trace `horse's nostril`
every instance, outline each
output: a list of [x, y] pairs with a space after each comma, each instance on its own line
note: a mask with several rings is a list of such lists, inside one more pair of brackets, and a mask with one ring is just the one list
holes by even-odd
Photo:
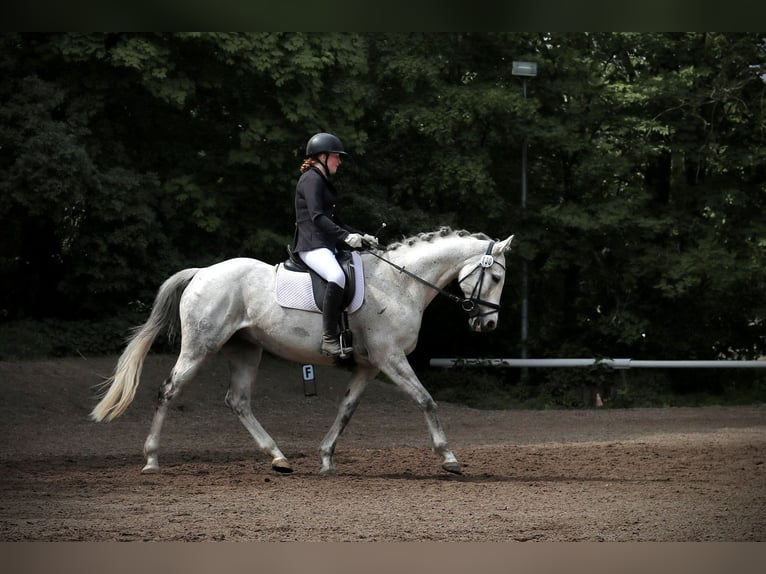
[[496, 322], [491, 320], [486, 323], [485, 330], [490, 331], [494, 330], [496, 327]]

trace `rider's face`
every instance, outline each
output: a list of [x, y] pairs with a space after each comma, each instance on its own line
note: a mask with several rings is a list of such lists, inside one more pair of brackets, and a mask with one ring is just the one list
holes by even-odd
[[328, 155], [327, 164], [330, 174], [335, 174], [342, 161], [340, 154], [336, 153], [332, 153]]

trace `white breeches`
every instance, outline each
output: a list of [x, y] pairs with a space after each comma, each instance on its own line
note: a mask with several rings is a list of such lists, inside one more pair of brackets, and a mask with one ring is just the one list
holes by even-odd
[[326, 281], [338, 284], [340, 287], [345, 288], [345, 276], [332, 251], [326, 248], [320, 248], [310, 251], [298, 252], [298, 254], [303, 261], [321, 277]]

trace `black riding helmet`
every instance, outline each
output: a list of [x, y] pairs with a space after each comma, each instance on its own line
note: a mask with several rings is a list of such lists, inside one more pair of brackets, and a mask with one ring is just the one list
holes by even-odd
[[333, 134], [322, 132], [312, 136], [308, 142], [306, 148], [306, 157], [315, 157], [323, 153], [337, 153], [346, 157], [351, 157], [345, 151], [341, 140]]

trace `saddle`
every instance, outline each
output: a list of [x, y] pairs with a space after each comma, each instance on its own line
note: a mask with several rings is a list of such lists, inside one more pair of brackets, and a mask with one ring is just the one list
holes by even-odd
[[[288, 259], [278, 265], [275, 291], [277, 303], [284, 307], [321, 313], [327, 282], [305, 264], [288, 246]], [[349, 313], [356, 312], [363, 302], [364, 292], [364, 281], [362, 260], [358, 252], [344, 251], [338, 251], [336, 257], [346, 277], [346, 283], [344, 293], [344, 310]]]

